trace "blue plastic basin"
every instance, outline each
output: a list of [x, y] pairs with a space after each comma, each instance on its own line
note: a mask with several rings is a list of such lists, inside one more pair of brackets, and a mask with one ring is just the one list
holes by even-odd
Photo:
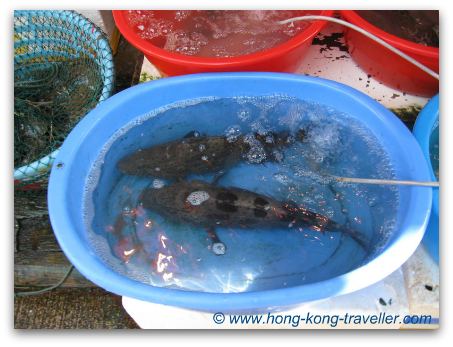
[[[439, 128], [439, 96], [437, 95], [432, 98], [422, 110], [417, 118], [413, 132], [421, 147], [430, 169], [432, 180], [437, 180], [434, 173], [431, 161], [431, 150], [430, 145], [434, 131]], [[428, 226], [423, 239], [423, 244], [436, 262], [439, 262], [439, 188], [433, 188], [433, 204]]]
[[192, 75], [164, 79], [135, 86], [112, 97], [92, 111], [70, 134], [63, 145], [51, 173], [48, 192], [49, 210], [52, 226], [62, 249], [68, 258], [83, 275], [96, 284], [114, 293], [152, 302], [206, 311], [232, 312], [281, 308], [352, 292], [368, 286], [386, 277], [402, 265], [415, 250], [421, 241], [427, 224], [432, 202], [432, 190], [421, 187], [399, 188], [399, 208], [397, 214], [397, 225], [392, 236], [379, 254], [364, 265], [343, 275], [312, 283], [286, 288], [229, 294], [186, 291], [152, 286], [133, 280], [114, 271], [101, 260], [88, 243], [83, 214], [83, 196], [90, 170], [103, 147], [117, 130], [143, 114], [170, 104], [201, 97], [220, 97], [284, 95], [307, 101], [326, 105], [363, 122], [375, 136], [387, 153], [397, 178], [423, 181], [430, 180], [430, 172], [421, 150], [413, 136], [398, 118], [381, 105], [357, 90], [333, 81], [297, 75], [272, 73], [221, 73]]

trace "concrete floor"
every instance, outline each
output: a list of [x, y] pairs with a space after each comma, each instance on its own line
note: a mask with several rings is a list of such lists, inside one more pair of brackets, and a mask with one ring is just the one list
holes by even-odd
[[14, 303], [14, 329], [138, 329], [137, 325], [124, 310], [121, 304], [121, 297], [107, 292], [99, 288], [65, 288], [63, 289], [58, 289], [48, 293], [36, 296], [15, 298]]

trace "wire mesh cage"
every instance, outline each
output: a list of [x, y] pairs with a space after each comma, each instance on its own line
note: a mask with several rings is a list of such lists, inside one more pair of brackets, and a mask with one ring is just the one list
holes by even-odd
[[71, 11], [14, 11], [14, 177], [16, 186], [46, 180], [51, 166], [58, 152], [59, 147], [67, 135], [79, 120], [98, 104], [109, 97], [113, 91], [114, 70], [112, 54], [107, 37], [96, 25], [78, 13]]

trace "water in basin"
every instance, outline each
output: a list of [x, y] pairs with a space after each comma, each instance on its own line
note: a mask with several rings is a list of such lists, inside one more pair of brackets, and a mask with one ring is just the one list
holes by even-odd
[[127, 14], [127, 21], [129, 25], [139, 37], [165, 50], [191, 56], [214, 57], [230, 57], [248, 54], [272, 48], [289, 40], [311, 25], [307, 22], [299, 22], [280, 25], [278, 21], [311, 13], [316, 15], [318, 11], [284, 10], [201, 10], [165, 11], [129, 10]]
[[430, 138], [429, 150], [431, 163], [436, 179], [439, 179], [439, 129], [438, 122], [433, 129]]
[[[195, 291], [230, 293], [290, 287], [324, 280], [346, 273], [369, 261], [384, 246], [395, 227], [398, 202], [398, 190], [391, 186], [362, 185], [338, 183], [331, 179], [332, 175], [354, 177], [394, 179], [392, 165], [375, 136], [360, 122], [332, 108], [282, 95], [256, 97], [210, 98], [186, 101], [141, 115], [121, 129], [105, 146], [90, 174], [84, 199], [87, 236], [94, 251], [114, 270], [133, 279], [155, 286]], [[166, 212], [143, 203], [142, 193], [147, 189], [160, 189], [195, 180], [217, 187], [236, 187], [278, 202], [290, 201], [295, 206], [302, 206], [354, 231], [368, 243], [366, 248], [348, 233], [332, 230], [320, 231], [315, 222], [312, 227], [289, 222], [276, 226], [254, 224], [229, 227], [213, 219], [214, 231], [226, 248], [223, 255], [218, 255], [213, 248], [213, 239], [208, 230], [195, 224], [183, 223], [176, 218], [178, 205], [170, 203], [177, 195], [164, 198], [169, 205]], [[138, 151], [175, 141], [183, 141], [195, 137], [203, 139], [190, 172], [184, 177], [163, 178], [159, 171], [142, 176], [122, 172], [117, 166], [120, 160]], [[207, 162], [215, 163], [212, 152], [205, 153], [214, 137], [224, 137], [233, 147], [248, 138], [248, 144], [238, 158], [224, 162], [224, 174], [219, 174], [218, 165], [211, 164], [212, 171], [198, 169]], [[201, 205], [210, 197], [194, 188], [190, 207]], [[193, 158], [193, 153], [181, 153], [166, 153], [169, 162], [176, 156]], [[219, 148], [218, 156], [229, 154]], [[181, 165], [175, 165], [175, 170], [181, 170]]]

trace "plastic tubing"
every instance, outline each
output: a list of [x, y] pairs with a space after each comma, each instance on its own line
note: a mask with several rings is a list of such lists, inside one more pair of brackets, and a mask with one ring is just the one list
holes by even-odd
[[372, 40], [385, 47], [407, 61], [414, 65], [434, 78], [439, 80], [439, 74], [432, 70], [427, 67], [398, 49], [394, 47], [380, 38], [370, 33], [362, 28], [341, 19], [324, 16], [316, 15], [310, 15], [306, 16], [295, 17], [277, 22], [281, 25], [291, 23], [298, 21], [302, 21], [323, 20], [333, 22], [347, 27], [361, 33], [366, 36]]

